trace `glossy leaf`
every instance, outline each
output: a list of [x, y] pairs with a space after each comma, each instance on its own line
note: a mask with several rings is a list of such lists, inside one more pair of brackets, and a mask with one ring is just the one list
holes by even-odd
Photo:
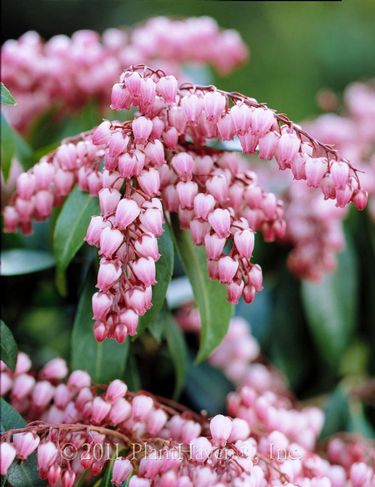
[[[165, 299], [169, 283], [170, 283], [173, 271], [174, 259], [174, 253], [172, 237], [168, 224], [163, 226], [164, 231], [158, 242], [160, 257], [156, 264], [156, 274], [157, 284], [152, 289], [152, 308], [143, 316], [140, 319], [138, 327], [138, 334], [142, 333], [147, 328], [154, 325], [153, 324], [158, 318], [159, 313], [163, 306]], [[153, 328], [157, 327], [157, 323]]]
[[169, 351], [173, 362], [175, 374], [175, 383], [174, 398], [178, 398], [184, 386], [186, 376], [188, 353], [184, 335], [180, 328], [176, 323], [170, 312], [165, 311], [161, 313], [161, 320], [164, 316], [164, 329]]
[[335, 366], [350, 340], [356, 322], [357, 302], [357, 263], [349, 241], [347, 239], [347, 247], [339, 256], [337, 269], [331, 273], [327, 273], [320, 283], [302, 282], [302, 295], [308, 323], [316, 343], [328, 363]]
[[94, 284], [90, 278], [86, 284], [81, 295], [73, 327], [71, 351], [71, 370], [82, 369], [87, 371], [90, 375], [94, 383], [107, 383], [116, 378], [123, 379], [129, 348], [129, 340], [122, 344], [118, 343], [112, 339], [108, 339], [101, 343], [96, 341], [93, 330], [94, 322], [92, 319], [91, 297], [94, 292]]
[[214, 280], [210, 280], [208, 276], [207, 259], [204, 248], [195, 246], [188, 232], [184, 231], [179, 228], [178, 222], [175, 217], [172, 221], [175, 243], [185, 271], [191, 283], [197, 305], [199, 309], [201, 320], [201, 326], [200, 345], [196, 361], [201, 362], [207, 358], [216, 347], [220, 344], [228, 329], [233, 310], [232, 306], [227, 300], [226, 290], [225, 286]]
[[75, 188], [66, 200], [57, 220], [55, 227], [53, 239], [53, 249], [56, 260], [58, 273], [58, 278], [62, 276], [71, 261], [81, 246], [83, 245], [86, 232], [91, 216], [99, 213], [99, 207], [98, 200], [86, 193], [81, 192], [78, 188]]
[[6, 250], [1, 253], [1, 262], [2, 262], [0, 275], [5, 276], [12, 276], [26, 274], [41, 271], [52, 267], [56, 264], [53, 257], [49, 252], [44, 251], [40, 251], [24, 248], [26, 249], [20, 249]]
[[15, 105], [16, 103], [16, 101], [7, 87], [1, 81], [1, 103], [9, 105]]
[[9, 124], [5, 117], [1, 113], [1, 156], [2, 172], [5, 180], [7, 180], [12, 162], [13, 158], [15, 158], [22, 164], [25, 169], [28, 169], [32, 163], [32, 150], [24, 140]]
[[11, 370], [15, 369], [17, 358], [17, 345], [12, 333], [2, 320], [0, 320], [0, 341], [1, 359]]
[[[13, 487], [37, 487], [45, 485], [45, 482], [41, 481], [38, 476], [36, 456], [34, 452], [26, 461], [21, 464], [16, 461], [15, 460], [8, 470], [7, 479], [7, 483]], [[1, 433], [16, 428], [23, 428], [25, 425], [25, 421], [13, 407], [8, 404], [2, 397], [0, 400], [0, 425]]]
[[324, 409], [325, 416], [325, 420], [322, 431], [320, 435], [320, 439], [323, 439], [340, 431], [345, 431], [349, 420], [349, 407], [347, 397], [344, 390], [339, 386], [331, 395], [328, 400]]

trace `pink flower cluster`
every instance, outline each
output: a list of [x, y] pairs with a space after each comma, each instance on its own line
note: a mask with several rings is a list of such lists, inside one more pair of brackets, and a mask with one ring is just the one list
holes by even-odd
[[129, 30], [115, 29], [107, 29], [102, 36], [93, 31], [85, 30], [75, 32], [71, 38], [64, 35], [57, 35], [45, 42], [36, 32], [27, 32], [17, 40], [9, 40], [4, 43], [1, 53], [2, 69], [2, 80], [11, 91], [18, 101], [17, 106], [6, 109], [13, 125], [21, 129], [25, 129], [36, 116], [47, 109], [57, 105], [64, 111], [80, 108], [91, 99], [96, 99], [102, 106], [106, 105], [111, 87], [120, 74], [123, 66], [145, 62], [162, 66], [169, 72], [180, 76], [183, 63], [211, 64], [221, 72], [228, 72], [247, 58], [247, 49], [236, 31], [228, 30], [220, 30], [215, 20], [208, 17], [196, 17], [180, 20], [158, 17], [149, 20], [142, 25]]
[[[371, 487], [375, 479], [374, 469], [369, 460], [375, 453], [375, 447], [364, 439], [349, 436], [332, 438], [326, 446], [328, 458], [314, 452], [315, 441], [322, 425], [322, 412], [316, 408], [300, 408], [282, 395], [273, 391], [261, 392], [255, 387], [246, 386], [228, 396], [229, 416], [217, 415], [210, 419], [203, 415], [199, 415], [181, 406], [143, 392], [131, 393], [123, 381], [114, 379], [108, 386], [95, 386], [85, 371], [75, 371], [69, 374], [63, 359], [54, 359], [46, 364], [38, 374], [30, 371], [31, 362], [25, 354], [19, 353], [15, 373], [1, 363], [1, 394], [30, 421], [24, 428], [3, 432], [0, 443], [1, 475], [5, 475], [13, 461], [22, 462], [36, 451], [39, 475], [52, 486], [73, 487], [84, 472], [87, 480], [102, 474], [110, 459], [115, 458], [112, 471], [112, 485], [119, 487], [127, 479], [131, 487], [192, 487], [196, 485], [211, 487], [233, 486], [238, 487], [294, 486], [313, 487]], [[233, 321], [227, 343], [234, 342], [234, 333], [243, 334], [244, 322]], [[258, 385], [265, 380], [260, 373]], [[215, 361], [220, 362], [218, 358], [218, 349]]]
[[128, 334], [135, 335], [139, 317], [151, 307], [152, 287], [156, 282], [155, 263], [159, 257], [157, 238], [162, 234], [163, 212], [178, 214], [180, 227], [189, 230], [196, 245], [205, 245], [210, 277], [226, 285], [229, 301], [237, 303], [241, 296], [249, 303], [262, 288], [262, 269], [251, 261], [255, 240], [255, 232], [259, 231], [267, 242], [283, 238], [285, 231], [283, 204], [274, 194], [265, 192], [258, 183], [256, 172], [250, 171], [240, 155], [204, 146], [208, 139], [217, 138], [222, 141], [238, 137], [246, 154], [258, 151], [261, 159], [276, 159], [280, 169], [289, 169], [295, 179], [305, 179], [309, 187], [320, 187], [325, 197], [336, 201], [337, 206], [342, 207], [351, 200], [360, 210], [366, 203], [366, 192], [361, 189], [356, 170], [333, 150], [318, 142], [286, 118], [254, 100], [238, 94], [227, 94], [213, 87], [202, 87], [184, 84], [178, 87], [177, 78], [141, 65], [126, 70], [112, 89], [112, 108], [119, 110], [136, 106], [139, 111], [130, 122], [104, 121], [95, 130], [67, 140], [53, 153], [46, 157], [32, 169], [18, 177], [16, 194], [4, 211], [5, 231], [15, 231], [18, 225], [24, 233], [30, 231], [32, 218], [45, 219], [77, 181], [79, 188], [99, 197], [101, 215], [93, 217], [87, 231], [86, 242], [98, 247], [101, 259], [97, 285], [100, 291], [93, 296], [93, 311], [97, 340], [113, 337], [121, 343]]

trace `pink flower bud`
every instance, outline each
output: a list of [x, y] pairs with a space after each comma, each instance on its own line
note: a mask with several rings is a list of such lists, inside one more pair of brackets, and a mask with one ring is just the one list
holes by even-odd
[[199, 463], [204, 463], [207, 459], [211, 453], [213, 449], [211, 442], [207, 438], [203, 437], [199, 437], [194, 439], [190, 443], [190, 452], [191, 458]]
[[353, 193], [352, 202], [360, 212], [366, 208], [368, 199], [368, 192], [362, 189], [359, 189]]
[[157, 83], [156, 90], [159, 96], [160, 96], [164, 99], [166, 103], [170, 103], [174, 102], [176, 97], [178, 85], [176, 78], [173, 76], [165, 76], [161, 78]]
[[19, 218], [21, 222], [29, 222], [29, 221], [34, 210], [34, 205], [33, 201], [28, 200], [24, 200], [20, 198], [17, 198], [15, 204], [16, 210], [19, 216]]
[[143, 108], [147, 109], [153, 103], [155, 99], [156, 89], [156, 84], [151, 78], [141, 79], [140, 94], [140, 106]]
[[234, 235], [234, 242], [237, 249], [239, 253], [240, 257], [244, 257], [247, 259], [251, 258], [253, 252], [255, 239], [253, 230], [248, 229], [238, 231]]
[[163, 133], [163, 140], [167, 148], [171, 150], [175, 149], [177, 147], [178, 137], [178, 132], [175, 127], [171, 127]]
[[140, 91], [142, 79], [139, 73], [135, 72], [134, 72], [125, 78], [125, 84], [130, 93], [133, 97], [137, 97], [140, 95]]
[[75, 482], [76, 477], [76, 473], [71, 470], [66, 470], [63, 475], [62, 478], [62, 487], [73, 487]]
[[15, 373], [16, 375], [21, 374], [28, 372], [31, 368], [32, 364], [30, 359], [28, 355], [22, 352], [18, 352]]
[[373, 477], [373, 473], [370, 467], [365, 463], [361, 462], [353, 463], [350, 469], [350, 480], [353, 486], [354, 487], [361, 487], [366, 485], [370, 485], [371, 478]]
[[158, 237], [164, 232], [162, 227], [163, 223], [163, 217], [162, 213], [159, 209], [155, 208], [149, 208], [140, 215], [140, 220], [145, 231], [149, 232], [155, 236]]
[[227, 114], [218, 121], [217, 126], [220, 137], [223, 141], [228, 141], [233, 139], [234, 135], [234, 128], [231, 115]]
[[349, 166], [347, 163], [338, 161], [338, 162], [334, 161], [336, 162], [332, 162], [330, 169], [332, 177], [332, 179], [334, 183], [337, 188], [342, 189], [344, 188], [348, 181], [349, 175]]
[[235, 132], [239, 135], [244, 135], [249, 130], [251, 122], [251, 117], [252, 113], [250, 107], [244, 103], [242, 104], [237, 104], [232, 107], [230, 111], [230, 114]]
[[228, 417], [221, 415], [216, 415], [211, 419], [210, 424], [210, 430], [214, 444], [223, 447], [226, 443], [230, 436], [232, 428], [232, 420]]
[[19, 216], [17, 211], [14, 207], [10, 206], [6, 206], [3, 213], [4, 223], [4, 231], [8, 233], [12, 233], [16, 231], [19, 223]]
[[60, 169], [56, 172], [56, 174], [54, 180], [56, 190], [56, 194], [59, 196], [65, 196], [70, 192], [72, 187], [74, 183], [74, 175], [70, 172], [64, 171]]
[[17, 179], [16, 185], [17, 187], [17, 192], [19, 196], [23, 199], [27, 200], [30, 199], [34, 192], [35, 188], [35, 176], [32, 174], [26, 173], [22, 173]]
[[120, 277], [122, 272], [121, 268], [110, 262], [102, 261], [100, 264], [98, 274], [97, 283], [97, 287], [102, 291], [107, 291], [118, 281]]
[[98, 321], [103, 320], [110, 309], [112, 305], [112, 298], [107, 294], [101, 292], [95, 293], [92, 297], [93, 318]]
[[283, 168], [289, 167], [293, 160], [296, 156], [300, 148], [301, 142], [298, 136], [294, 133], [283, 133], [280, 137], [277, 147], [276, 154], [276, 158], [279, 165], [280, 169], [285, 169]]
[[258, 137], [250, 132], [245, 133], [247, 134], [242, 135], [238, 135], [238, 137], [240, 141], [243, 153], [248, 154], [250, 154], [255, 153], [257, 145], [258, 145]]
[[43, 189], [49, 189], [53, 179], [55, 172], [54, 166], [46, 161], [42, 161], [34, 166], [33, 170], [34, 172], [36, 189], [40, 190]]
[[239, 301], [242, 295], [244, 287], [244, 283], [241, 279], [240, 283], [232, 282], [231, 283], [227, 285], [227, 298], [229, 302], [237, 304]]
[[215, 91], [213, 92], [207, 92], [204, 96], [203, 100], [205, 113], [208, 120], [216, 122], [219, 120], [226, 106], [226, 97], [219, 92]]
[[109, 402], [113, 403], [114, 402], [118, 399], [124, 397], [127, 391], [127, 385], [122, 381], [117, 379], [111, 382], [108, 387], [105, 395], [105, 399]]
[[120, 230], [116, 229], [112, 229], [107, 227], [102, 230], [100, 238], [100, 254], [105, 256], [106, 258], [111, 259], [113, 255], [119, 248], [123, 242], [124, 238]]
[[321, 181], [327, 170], [327, 160], [324, 158], [313, 158], [309, 157], [306, 161], [305, 166], [306, 181], [308, 186], [313, 187], [318, 187]]
[[251, 114], [251, 132], [255, 135], [259, 137], [266, 135], [275, 123], [275, 117], [273, 112], [269, 108], [258, 107], [253, 110]]
[[224, 175], [220, 174], [209, 178], [206, 183], [207, 189], [212, 196], [221, 204], [225, 204], [228, 198], [229, 192], [229, 188], [228, 181]]
[[117, 487], [121, 487], [126, 479], [128, 478], [133, 469], [131, 462], [127, 459], [121, 458], [123, 457], [118, 457], [115, 461], [113, 465], [111, 482]]
[[109, 416], [110, 422], [115, 426], [123, 422], [130, 417], [131, 413], [131, 404], [125, 399], [121, 398], [116, 400], [111, 409]]
[[36, 383], [32, 393], [32, 400], [34, 405], [38, 408], [42, 408], [46, 407], [53, 397], [55, 389], [48, 381], [41, 381]]
[[50, 485], [54, 486], [56, 484], [60, 481], [61, 477], [61, 468], [59, 465], [55, 464], [53, 464], [48, 470], [47, 479]]
[[57, 407], [61, 409], [65, 409], [71, 398], [72, 397], [71, 392], [67, 386], [67, 385], [63, 384], [59, 384], [56, 388], [54, 396], [54, 403]]
[[137, 161], [136, 157], [129, 154], [130, 153], [125, 153], [120, 156], [118, 160], [118, 169], [121, 176], [127, 179], [129, 179], [137, 174]]
[[271, 131], [261, 137], [260, 138], [258, 144], [259, 154], [259, 158], [263, 160], [271, 160], [274, 156], [278, 145], [279, 137], [276, 133]]
[[5, 396], [12, 388], [13, 382], [11, 378], [7, 372], [1, 372], [0, 375], [0, 396]]
[[153, 125], [151, 120], [143, 116], [134, 119], [132, 123], [132, 127], [135, 143], [140, 144], [145, 144], [147, 141], [153, 129]]
[[291, 168], [293, 175], [296, 180], [306, 179], [305, 165], [308, 157], [305, 153], [298, 153], [295, 157], [291, 163]]
[[135, 421], [142, 421], [146, 418], [153, 408], [153, 401], [151, 397], [143, 395], [138, 395], [133, 398], [132, 404], [132, 416]]
[[71, 171], [77, 168], [77, 155], [76, 146], [71, 143], [68, 144], [64, 144], [59, 147], [56, 152], [56, 157], [58, 162], [63, 170]]
[[81, 370], [77, 370], [73, 372], [72, 372], [70, 376], [69, 377], [68, 382], [67, 384], [70, 389], [75, 390], [80, 390], [84, 388], [89, 387], [91, 384], [91, 380], [90, 375], [85, 371]]
[[120, 155], [121, 153], [125, 152], [129, 142], [129, 138], [126, 136], [124, 137], [121, 132], [117, 131], [111, 134], [108, 146], [108, 153], [110, 157], [116, 157]]
[[21, 374], [15, 377], [13, 386], [12, 391], [12, 395], [15, 399], [20, 400], [26, 397], [30, 393], [34, 386], [36, 381], [33, 377], [27, 374]]
[[94, 423], [99, 424], [105, 419], [109, 412], [111, 408], [111, 404], [108, 402], [104, 400], [99, 396], [97, 396], [93, 401], [92, 407], [91, 418]]
[[194, 163], [192, 156], [186, 153], [179, 153], [172, 158], [172, 166], [178, 176], [184, 181], [190, 180], [192, 176]]
[[53, 195], [49, 191], [45, 190], [41, 190], [36, 193], [34, 202], [35, 204], [35, 209], [37, 213], [39, 218], [44, 219], [50, 215], [52, 210], [53, 204]]
[[255, 289], [258, 292], [262, 290], [262, 286], [263, 280], [262, 271], [261, 267], [257, 264], [256, 264], [254, 265], [253, 265], [249, 273], [249, 279], [252, 285]]
[[194, 209], [195, 217], [200, 219], [206, 220], [210, 212], [214, 209], [215, 205], [215, 200], [211, 194], [198, 193], [194, 199]]
[[98, 246], [100, 242], [100, 238], [102, 230], [103, 230], [106, 225], [103, 220], [104, 219], [100, 216], [93, 216], [87, 229], [85, 240], [88, 244]]
[[16, 454], [16, 450], [13, 446], [6, 442], [1, 442], [0, 447], [0, 472], [1, 476], [5, 476], [10, 466], [13, 462], [15, 458]]
[[186, 420], [184, 424], [181, 432], [182, 438], [183, 443], [188, 444], [194, 439], [198, 437], [201, 433], [201, 428], [200, 424], [192, 420]]
[[46, 472], [51, 466], [55, 461], [57, 459], [58, 451], [55, 445], [52, 441], [47, 441], [49, 442], [40, 443], [38, 447], [37, 453], [38, 467], [40, 471]]
[[186, 209], [192, 209], [194, 205], [194, 200], [198, 192], [198, 184], [193, 181], [187, 181], [185, 182], [181, 181], [177, 184], [176, 188], [181, 208]]
[[17, 452], [17, 456], [20, 460], [24, 460], [34, 452], [38, 446], [40, 441], [39, 437], [31, 432], [26, 432], [24, 433], [18, 433], [13, 436], [13, 442]]
[[204, 243], [206, 235], [208, 234], [210, 229], [210, 225], [206, 222], [202, 222], [198, 220], [192, 220], [190, 223], [190, 231], [195, 245], [201, 245]]
[[158, 140], [157, 139], [152, 142], [149, 142], [145, 148], [145, 152], [146, 156], [155, 167], [159, 167], [163, 165], [165, 163], [164, 148], [163, 144]]
[[226, 209], [217, 208], [208, 216], [208, 220], [213, 229], [217, 235], [221, 238], [227, 238], [230, 233], [231, 219], [229, 211]]
[[132, 263], [132, 268], [134, 273], [139, 280], [146, 286], [154, 285], [156, 282], [156, 274], [155, 261], [150, 257], [146, 258], [142, 257], [136, 261]]
[[66, 363], [64, 359], [59, 358], [55, 358], [46, 363], [46, 364], [42, 369], [40, 373], [40, 378], [48, 380], [53, 380], [55, 379], [60, 380], [64, 378], [68, 373], [68, 368]]
[[202, 99], [193, 93], [192, 95], [187, 95], [182, 98], [181, 104], [186, 120], [190, 122], [197, 122], [201, 113], [203, 107], [202, 104]]
[[119, 229], [124, 230], [138, 217], [140, 213], [140, 209], [138, 205], [135, 200], [129, 199], [122, 199], [119, 203], [116, 210], [115, 219], [115, 224]]
[[146, 426], [146, 431], [149, 435], [153, 436], [157, 436], [162, 429], [166, 423], [168, 418], [166, 413], [161, 409], [153, 409], [147, 417]]
[[157, 262], [160, 256], [158, 249], [158, 244], [157, 240], [154, 235], [148, 234], [144, 234], [142, 237], [135, 241], [134, 245], [136, 250], [140, 256], [145, 257], [150, 257]]
[[238, 269], [239, 265], [237, 261], [228, 256], [226, 256], [219, 259], [218, 266], [219, 278], [221, 283], [225, 283], [227, 284], [231, 283]]
[[111, 109], [116, 110], [123, 110], [121, 109], [129, 110], [131, 103], [131, 99], [132, 97], [127, 89], [122, 85], [117, 83], [112, 86], [111, 101]]
[[[134, 311], [131, 309], [122, 312], [119, 317], [119, 322], [125, 326], [126, 326], [129, 336], [135, 336], [139, 320], [138, 314]], [[145, 300], [145, 296], [143, 292], [139, 291], [141, 294], [140, 296], [136, 295], [131, 295], [130, 302], [134, 303], [134, 302], [138, 301], [139, 305], [134, 308], [142, 311], [139, 314], [143, 314], [146, 307]]]
[[226, 240], [226, 238], [221, 238], [215, 233], [211, 235], [207, 234], [205, 237], [205, 246], [208, 260], [218, 260], [220, 256], [221, 256], [225, 246]]
[[111, 215], [115, 211], [118, 204], [121, 198], [121, 193], [115, 189], [104, 188], [99, 191], [99, 201], [101, 213], [104, 217]]
[[139, 184], [142, 190], [149, 196], [154, 196], [159, 194], [160, 188], [160, 178], [159, 173], [156, 168], [151, 168], [147, 170], [143, 170], [137, 178]]
[[151, 487], [151, 480], [145, 479], [146, 478], [141, 478], [137, 476], [132, 476], [129, 482], [129, 487]]

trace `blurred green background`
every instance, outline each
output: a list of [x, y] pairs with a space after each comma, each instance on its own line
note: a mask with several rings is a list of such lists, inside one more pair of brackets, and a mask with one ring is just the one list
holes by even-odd
[[109, 27], [134, 24], [155, 15], [184, 16], [210, 15], [216, 19], [222, 27], [238, 29], [251, 51], [251, 62], [226, 78], [219, 81], [220, 87], [245, 92], [298, 119], [317, 113], [315, 95], [320, 88], [329, 88], [340, 93], [346, 85], [355, 79], [366, 79], [375, 75], [375, 59], [374, 55], [375, 37], [375, 2], [371, 0], [345, 0], [341, 2], [291, 2], [211, 1], [181, 1], [71, 0], [2, 0], [3, 24], [2, 34], [3, 40], [16, 37], [31, 29], [37, 31], [47, 38], [58, 33], [70, 34], [77, 29], [89, 28], [101, 31]]

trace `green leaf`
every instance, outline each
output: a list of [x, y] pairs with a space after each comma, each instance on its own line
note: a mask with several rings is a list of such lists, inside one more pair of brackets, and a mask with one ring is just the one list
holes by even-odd
[[[140, 319], [138, 327], [138, 335], [142, 333], [147, 328], [152, 326], [153, 322], [157, 321], [159, 313], [165, 301], [166, 293], [173, 273], [174, 257], [174, 253], [172, 237], [168, 225], [164, 225], [163, 229], [164, 231], [158, 241], [160, 257], [156, 264], [156, 272], [157, 284], [152, 289], [152, 308], [144, 315]], [[153, 328], [157, 327], [157, 324], [156, 324]]]
[[347, 397], [343, 388], [339, 386], [331, 395], [328, 400], [325, 407], [325, 419], [322, 431], [320, 435], [320, 439], [326, 438], [340, 431], [344, 431], [346, 430], [349, 418], [349, 407]]
[[195, 246], [188, 232], [180, 230], [177, 218], [173, 216], [172, 221], [175, 243], [185, 271], [191, 283], [200, 314], [201, 320], [200, 346], [196, 360], [199, 363], [206, 359], [216, 347], [220, 344], [228, 329], [233, 310], [232, 304], [228, 303], [225, 286], [214, 280], [210, 280], [208, 276], [207, 259], [204, 248]]
[[337, 269], [331, 273], [327, 273], [320, 283], [303, 282], [302, 287], [302, 295], [308, 323], [316, 343], [321, 353], [332, 366], [336, 366], [342, 354], [349, 342], [356, 323], [358, 282], [357, 281], [357, 261], [347, 238], [347, 247], [339, 256]]
[[17, 345], [13, 336], [9, 328], [5, 324], [1, 319], [0, 322], [0, 342], [1, 358], [4, 363], [12, 370], [14, 370], [16, 365], [17, 357]]
[[24, 140], [9, 124], [3, 114], [1, 114], [1, 160], [4, 179], [7, 180], [11, 166], [13, 157], [15, 158], [22, 164], [25, 169], [27, 169], [33, 164], [32, 151], [28, 144]]
[[134, 392], [139, 390], [142, 388], [142, 384], [138, 365], [136, 356], [132, 347], [131, 346], [125, 372], [125, 381], [127, 385], [129, 390]]
[[1, 260], [2, 264], [1, 268], [0, 275], [5, 276], [12, 276], [26, 274], [41, 271], [52, 267], [56, 264], [53, 257], [49, 252], [43, 251], [39, 251], [28, 249], [14, 249], [10, 250], [6, 250], [1, 253]]
[[165, 311], [160, 314], [164, 316], [165, 330], [165, 334], [170, 354], [174, 365], [175, 375], [175, 384], [174, 399], [178, 398], [184, 386], [187, 370], [187, 365], [188, 353], [184, 335], [169, 311]]
[[60, 213], [55, 226], [53, 241], [53, 248], [57, 266], [57, 283], [60, 290], [63, 290], [62, 285], [64, 272], [75, 255], [84, 242], [84, 238], [91, 216], [99, 213], [99, 207], [98, 200], [86, 193], [82, 192], [76, 187], [68, 197]]
[[123, 378], [129, 349], [129, 340], [122, 344], [118, 343], [112, 339], [108, 339], [101, 343], [96, 341], [93, 330], [94, 323], [92, 319], [92, 315], [91, 298], [94, 291], [94, 284], [90, 278], [84, 288], [79, 303], [73, 327], [71, 353], [71, 370], [81, 369], [86, 370], [90, 375], [94, 383], [107, 383], [112, 380], [117, 378], [119, 379]]
[[[41, 481], [38, 476], [36, 456], [34, 453], [26, 461], [21, 464], [15, 461], [8, 470], [7, 481], [12, 487], [37, 487], [45, 485], [45, 482]], [[14, 408], [1, 398], [0, 401], [0, 425], [1, 433], [5, 432], [11, 429], [22, 428], [25, 426], [25, 421]]]
[[15, 105], [16, 103], [16, 101], [7, 87], [1, 82], [1, 103], [9, 105]]

